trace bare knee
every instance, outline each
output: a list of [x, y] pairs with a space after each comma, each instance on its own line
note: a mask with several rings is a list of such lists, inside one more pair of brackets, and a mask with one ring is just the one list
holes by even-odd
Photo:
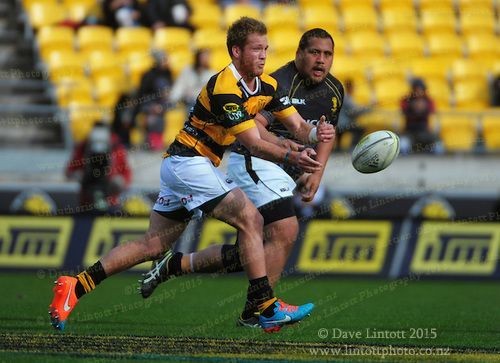
[[293, 217], [281, 220], [272, 223], [265, 226], [264, 240], [268, 243], [272, 243], [275, 248], [286, 250], [288, 253], [292, 249], [298, 234], [299, 226], [296, 218]]
[[262, 216], [259, 212], [253, 205], [249, 204], [244, 209], [240, 215], [238, 222], [238, 229], [242, 232], [255, 233], [253, 232], [257, 231], [262, 234], [264, 223], [264, 221]]

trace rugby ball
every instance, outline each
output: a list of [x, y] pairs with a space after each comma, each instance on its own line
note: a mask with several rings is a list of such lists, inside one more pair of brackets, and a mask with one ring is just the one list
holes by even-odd
[[392, 132], [387, 130], [380, 130], [366, 135], [356, 146], [352, 153], [352, 166], [358, 171], [362, 173], [373, 173], [378, 172], [388, 167], [399, 154], [400, 146], [400, 141], [398, 136]]

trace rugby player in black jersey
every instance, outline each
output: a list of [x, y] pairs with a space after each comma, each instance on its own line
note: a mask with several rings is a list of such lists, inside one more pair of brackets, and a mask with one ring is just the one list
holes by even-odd
[[[274, 163], [254, 156], [240, 143], [234, 144], [228, 165], [228, 175], [245, 193], [256, 206], [264, 218], [265, 257], [268, 277], [272, 287], [279, 279], [297, 236], [299, 226], [292, 201], [293, 191], [296, 186], [304, 201], [311, 201], [318, 188], [334, 143], [333, 139], [328, 142], [319, 143], [316, 149], [317, 153], [316, 158], [322, 166], [310, 174], [288, 163]], [[330, 34], [324, 30], [316, 28], [305, 32], [300, 40], [295, 59], [274, 72], [272, 76], [277, 79], [284, 92], [280, 98], [284, 103], [293, 105], [308, 123], [316, 126], [323, 114], [331, 125], [336, 125], [343, 101], [344, 91], [341, 82], [329, 73], [333, 62], [334, 42]], [[232, 245], [215, 245], [194, 253], [184, 255], [178, 252], [167, 257], [171, 261], [180, 260], [180, 263], [171, 263], [170, 275], [178, 275], [182, 273], [223, 271], [228, 272], [243, 271], [244, 265], [240, 259], [238, 244]], [[278, 119], [271, 113], [264, 110], [255, 118], [272, 133], [263, 135], [266, 139], [275, 143], [282, 142], [294, 150], [298, 149], [298, 144], [287, 142], [288, 137], [297, 140], [293, 124]], [[239, 325], [254, 327], [260, 326], [256, 306], [248, 301], [238, 321]], [[143, 283], [141, 287], [143, 296], [151, 294], [157, 284]], [[153, 270], [145, 276], [151, 281]]]

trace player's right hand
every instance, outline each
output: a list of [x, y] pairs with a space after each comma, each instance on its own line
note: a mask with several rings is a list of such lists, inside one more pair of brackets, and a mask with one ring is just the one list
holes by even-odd
[[326, 117], [322, 115], [316, 127], [316, 132], [317, 138], [319, 142], [330, 142], [335, 136], [335, 129], [333, 125], [329, 123], [326, 122]]
[[322, 164], [312, 158], [317, 155], [316, 154], [315, 150], [311, 148], [306, 148], [300, 152], [293, 152], [294, 157], [290, 158], [292, 162], [306, 172], [311, 173], [321, 170]]

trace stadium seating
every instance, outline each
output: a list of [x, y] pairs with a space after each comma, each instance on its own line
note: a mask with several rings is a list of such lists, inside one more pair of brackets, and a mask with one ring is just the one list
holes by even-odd
[[55, 83], [55, 94], [57, 102], [60, 107], [66, 107], [70, 104], [89, 104], [93, 103], [93, 87], [92, 83], [89, 79], [85, 78], [66, 79]]
[[[136, 52], [129, 52], [125, 61], [126, 67], [130, 81], [130, 87], [135, 90], [140, 84], [141, 79], [143, 74], [153, 66], [154, 62], [153, 58], [150, 53]], [[169, 56], [172, 64], [188, 64], [187, 62], [178, 60], [174, 58], [172, 53]], [[190, 56], [192, 55], [190, 51], [186, 51]]]
[[306, 30], [318, 27], [323, 28], [329, 31], [333, 34], [336, 34], [339, 27], [339, 17], [335, 9], [331, 6], [317, 6], [317, 5], [302, 9], [301, 13], [303, 30]]
[[450, 59], [446, 58], [423, 58], [416, 58], [409, 62], [410, 68], [410, 72], [412, 77], [420, 77], [429, 80], [433, 79], [444, 80], [448, 77], [449, 69], [451, 68], [451, 64]]
[[500, 59], [500, 38], [492, 34], [482, 34], [474, 34], [467, 37], [465, 41], [468, 57], [476, 60], [481, 61], [487, 58], [491, 58]]
[[482, 117], [482, 133], [484, 140], [484, 144], [487, 150], [492, 151], [500, 151], [500, 115], [496, 114], [497, 115], [486, 115]]
[[454, 104], [456, 108], [471, 110], [475, 111], [482, 110], [487, 107], [488, 103], [488, 92], [487, 85], [486, 81], [476, 80], [472, 80], [470, 81], [454, 82]]
[[477, 125], [476, 116], [471, 116], [464, 114], [448, 114], [439, 116], [439, 135], [446, 150], [452, 152], [468, 152], [472, 151], [476, 144], [477, 140]]
[[378, 82], [385, 79], [396, 79], [401, 81], [405, 81], [407, 76], [406, 71], [406, 67], [403, 63], [395, 61], [391, 59], [384, 59], [384, 60], [371, 63], [369, 67], [369, 73], [370, 77], [373, 82]]
[[221, 19], [223, 19], [222, 12], [221, 8], [215, 4], [205, 3], [201, 3], [195, 2], [199, 5], [193, 7], [193, 12], [190, 18], [190, 23], [197, 29], [220, 29], [221, 25]]
[[156, 30], [153, 37], [153, 48], [162, 50], [168, 53], [179, 50], [183, 50], [190, 49], [191, 45], [191, 35], [190, 31], [184, 28], [176, 27], [164, 27]]
[[460, 18], [459, 26], [461, 33], [465, 36], [473, 35], [477, 34], [484, 33], [492, 35], [495, 33], [495, 20], [493, 11], [489, 11], [483, 12], [481, 10], [471, 9], [466, 12], [462, 12]]
[[343, 30], [348, 33], [357, 32], [361, 31], [364, 32], [378, 32], [378, 18], [376, 13], [373, 8], [365, 7], [349, 7], [348, 9], [344, 10], [342, 20], [343, 18]]
[[100, 106], [111, 107], [115, 106], [120, 96], [125, 89], [125, 78], [123, 77], [113, 75], [109, 76], [102, 76], [96, 79], [94, 83], [95, 91], [95, 95], [97, 102]]
[[377, 102], [377, 106], [381, 106], [383, 108], [391, 109], [395, 109], [399, 108], [401, 99], [409, 92], [409, 88], [408, 83], [404, 81], [396, 79], [385, 79], [374, 83], [374, 87], [375, 95]]
[[146, 52], [150, 51], [152, 43], [152, 34], [150, 29], [145, 27], [121, 27], [116, 30], [115, 35], [115, 45], [117, 50], [123, 54], [130, 52], [142, 51]]
[[421, 12], [428, 11], [433, 11], [435, 12], [452, 10], [454, 5], [454, 0], [417, 0], [418, 7]]
[[414, 12], [411, 8], [401, 10], [396, 8], [386, 11], [381, 14], [381, 23], [384, 33], [397, 35], [401, 32], [406, 33], [410, 32], [415, 33], [417, 29], [417, 19]]
[[367, 81], [361, 81], [354, 84], [353, 92], [352, 96], [354, 100], [358, 103], [362, 105], [368, 105], [375, 101], [374, 98], [374, 94], [372, 89]]
[[423, 78], [427, 86], [427, 92], [430, 96], [435, 102], [438, 111], [446, 110], [450, 109], [451, 95], [451, 91], [447, 81], [444, 79], [435, 78], [433, 79], [427, 79]]
[[350, 51], [352, 56], [364, 58], [383, 57], [385, 54], [385, 43], [383, 37], [377, 33], [373, 32], [354, 32], [349, 37]]
[[68, 79], [81, 78], [85, 77], [85, 61], [78, 54], [71, 51], [54, 51], [50, 53], [47, 63], [49, 74], [49, 78], [53, 81], [58, 81], [64, 79]]
[[66, 10], [68, 19], [74, 22], [79, 23], [83, 21], [87, 16], [93, 7], [97, 6], [96, 0], [62, 0], [62, 5]]
[[455, 59], [463, 56], [464, 50], [462, 39], [456, 34], [450, 34], [439, 33], [435, 34], [430, 34], [427, 38], [427, 42], [428, 50], [431, 56], [436, 57], [443, 57]]
[[420, 26], [421, 32], [425, 35], [438, 34], [442, 33], [447, 34], [452, 34], [456, 33], [456, 21], [453, 13], [451, 9], [448, 11], [433, 11], [423, 12], [421, 15]]
[[414, 4], [413, 0], [378, 0], [378, 7], [381, 12], [384, 13], [388, 11], [391, 12], [395, 12], [406, 13], [409, 11], [413, 12], [414, 10]]
[[[193, 53], [189, 50], [184, 50], [182, 51], [177, 51], [169, 54], [169, 61], [170, 65], [174, 78], [177, 77], [184, 67], [192, 65], [194, 61], [194, 57]], [[216, 56], [217, 51], [212, 51], [211, 56], [211, 62]], [[226, 55], [228, 50], [225, 50]]]
[[43, 60], [47, 59], [49, 54], [54, 50], [65, 51], [72, 51], [74, 48], [74, 34], [73, 29], [68, 27], [56, 26], [45, 26], [40, 28], [37, 35], [37, 40], [40, 53]]
[[47, 2], [43, 1], [37, 2], [34, 1], [27, 7], [29, 20], [32, 27], [36, 30], [44, 26], [56, 25], [66, 19], [66, 13], [64, 8], [54, 2]]
[[99, 50], [105, 51], [109, 51], [113, 50], [113, 32], [110, 27], [102, 26], [83, 26], [78, 29], [76, 36], [78, 47], [81, 52], [89, 52]]
[[298, 31], [300, 28], [300, 19], [299, 8], [296, 6], [281, 4], [273, 4], [271, 3], [264, 8], [263, 13], [263, 19], [268, 29], [269, 34], [275, 31], [286, 31], [284, 30]]
[[234, 22], [240, 18], [246, 16], [258, 19], [262, 18], [261, 17], [259, 8], [256, 7], [249, 4], [240, 3], [235, 3], [226, 6], [223, 12], [223, 17], [225, 26], [228, 27]]
[[175, 137], [181, 128], [182, 128], [187, 117], [186, 113], [186, 109], [183, 107], [175, 107], [177, 108], [170, 109], [166, 112], [164, 117], [165, 125], [163, 135], [163, 141], [166, 146], [170, 145], [175, 139]]
[[473, 60], [465, 59], [458, 59], [453, 62], [451, 69], [451, 74], [454, 82], [470, 81], [481, 82], [485, 82], [486, 80], [485, 76], [486, 74], [485, 70], [480, 63]]
[[359, 59], [351, 57], [343, 56], [336, 56], [334, 59], [331, 71], [331, 73], [342, 81], [349, 79], [351, 79], [358, 83], [364, 82], [366, 79], [366, 72], [368, 60], [364, 59]]
[[425, 48], [425, 44], [423, 38], [415, 32], [400, 32], [396, 33], [392, 33], [387, 36], [387, 43], [389, 52], [393, 58], [409, 60], [416, 57], [419, 58], [424, 56]]
[[124, 74], [124, 60], [116, 56], [113, 52], [109, 51], [94, 51], [89, 54], [88, 59], [88, 69], [90, 76], [94, 79], [104, 76], [111, 76], [118, 77]]
[[269, 45], [269, 52], [275, 56], [289, 58], [294, 57], [295, 55], [302, 32], [296, 31], [285, 30], [284, 32], [276, 31], [269, 35], [268, 39]]
[[226, 33], [219, 29], [207, 28], [203, 28], [196, 31], [193, 36], [192, 41], [193, 46], [197, 49], [206, 48], [212, 50], [227, 50], [226, 43]]

